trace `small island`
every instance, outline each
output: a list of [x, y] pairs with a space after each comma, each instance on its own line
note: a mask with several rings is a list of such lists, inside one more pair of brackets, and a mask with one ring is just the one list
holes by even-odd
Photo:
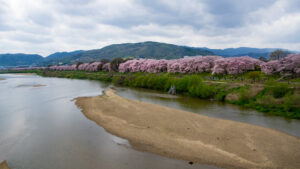
[[10, 169], [10, 168], [7, 163], [8, 162], [4, 161], [0, 163], [0, 169]]
[[128, 139], [134, 149], [155, 153], [167, 157], [181, 159], [193, 162], [209, 164], [221, 167], [228, 168], [295, 168], [299, 167], [298, 159], [300, 158], [300, 139], [296, 137], [275, 130], [244, 123], [208, 117], [193, 113], [143, 102], [128, 99], [118, 96], [113, 90], [109, 89], [103, 95], [94, 97], [81, 97], [76, 99], [77, 106], [79, 106], [86, 117], [94, 121], [109, 132], [120, 137]]

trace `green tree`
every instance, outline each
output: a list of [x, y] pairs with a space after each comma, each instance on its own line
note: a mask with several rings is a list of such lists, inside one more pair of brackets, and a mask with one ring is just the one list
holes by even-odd
[[287, 56], [289, 53], [288, 51], [284, 51], [279, 49], [277, 50], [276, 50], [270, 54], [270, 59], [273, 60], [278, 60], [283, 58]]
[[112, 60], [110, 65], [112, 70], [115, 72], [118, 72], [119, 65], [125, 61], [121, 58], [119, 57], [117, 58], [115, 58]]

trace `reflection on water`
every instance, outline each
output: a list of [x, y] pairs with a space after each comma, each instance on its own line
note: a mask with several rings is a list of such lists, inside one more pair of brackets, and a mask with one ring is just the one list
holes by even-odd
[[[72, 99], [81, 96], [95, 96], [100, 94], [108, 86], [96, 81], [50, 78], [44, 78], [36, 76], [4, 75], [0, 74], [0, 78], [5, 78], [6, 80], [0, 82], [0, 161], [7, 160], [12, 169], [83, 169], [87, 168], [110, 169], [174, 169], [207, 168], [216, 168], [211, 166], [195, 164], [190, 166], [186, 161], [171, 159], [149, 153], [136, 151], [132, 149], [126, 140], [111, 135], [98, 125], [84, 117]], [[15, 87], [22, 84], [42, 84], [47, 86], [41, 87]]]

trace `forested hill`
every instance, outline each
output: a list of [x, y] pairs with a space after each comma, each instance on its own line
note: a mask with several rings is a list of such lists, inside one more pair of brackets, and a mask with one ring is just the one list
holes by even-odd
[[61, 59], [60, 62], [66, 63], [83, 62], [87, 62], [100, 60], [104, 58], [107, 59], [112, 59], [118, 57], [127, 58], [131, 57], [132, 58], [142, 58], [165, 59], [176, 59], [181, 58], [185, 56], [208, 55], [212, 55], [213, 53], [207, 50], [198, 48], [194, 48], [163, 43], [153, 42], [142, 42], [140, 43], [133, 43], [115, 44], [107, 46], [103, 48], [99, 49], [84, 51], [80, 53], [70, 56]]
[[278, 48], [254, 48], [244, 47], [240, 47], [238, 48], [231, 48], [221, 49], [217, 49], [201, 48], [212, 52], [217, 55], [225, 57], [230, 57], [247, 56], [245, 55], [255, 58], [263, 57], [268, 58], [270, 54], [271, 53], [277, 49]]
[[84, 52], [83, 50], [76, 50], [78, 51], [66, 52], [57, 52], [50, 55], [45, 58], [40, 64], [41, 65], [53, 65], [58, 63], [65, 58], [78, 54]]
[[0, 66], [29, 66], [27, 65], [35, 66], [42, 62], [44, 58], [42, 56], [35, 54], [24, 54], [18, 53], [20, 54], [0, 54]]

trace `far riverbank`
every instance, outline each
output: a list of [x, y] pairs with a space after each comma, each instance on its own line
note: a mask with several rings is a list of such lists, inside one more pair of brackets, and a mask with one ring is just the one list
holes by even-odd
[[251, 108], [268, 115], [273, 115], [280, 116], [291, 119], [300, 119], [300, 89], [299, 78], [288, 81], [278, 82], [277, 80], [281, 77], [273, 76], [267, 76], [258, 71], [257, 73], [261, 79], [253, 78], [250, 73], [243, 74], [235, 76], [227, 75], [222, 77], [212, 76], [206, 73], [198, 74], [183, 74], [161, 73], [156, 74], [148, 73], [130, 73], [108, 72], [64, 71], [32, 70], [30, 71], [9, 71], [3, 73], [35, 73], [41, 76], [48, 77], [58, 77], [76, 79], [86, 79], [112, 83], [116, 85], [128, 87], [152, 89], [154, 90], [167, 92], [172, 86], [176, 88], [176, 93], [209, 100], [214, 100], [233, 104], [248, 108]]

